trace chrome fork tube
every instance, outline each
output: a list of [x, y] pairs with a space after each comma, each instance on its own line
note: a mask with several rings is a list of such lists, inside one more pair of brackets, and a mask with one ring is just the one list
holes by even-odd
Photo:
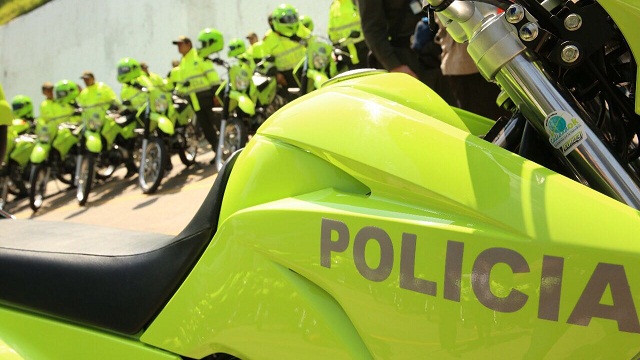
[[[640, 193], [639, 180], [624, 167], [588, 125], [579, 107], [569, 96], [565, 97], [559, 88], [549, 80], [543, 70], [525, 56], [526, 49], [516, 33], [515, 27], [508, 23], [503, 14], [498, 16], [495, 11], [487, 11], [486, 5], [464, 1], [455, 1], [438, 13], [445, 24], [450, 24], [448, 30], [454, 39], [461, 42], [469, 41], [468, 52], [476, 63], [480, 72], [486, 79], [498, 82], [531, 124], [544, 139], [551, 139], [544, 124], [554, 112], [560, 111], [578, 120], [585, 136], [576, 148], [570, 151], [560, 151], [560, 158], [581, 181], [599, 191], [636, 209], [640, 209]], [[429, 0], [430, 5], [439, 6], [444, 0]]]
[[[566, 112], [584, 123], [580, 114], [560, 93], [537, 66], [522, 56], [518, 56], [502, 67], [495, 77], [539, 134], [543, 134], [548, 138], [544, 123], [548, 116], [555, 111], [561, 110]], [[583, 176], [590, 186], [613, 198], [625, 203], [634, 208], [640, 209], [640, 190], [636, 182], [589, 126], [582, 126], [586, 139], [565, 157], [565, 163], [575, 173]]]

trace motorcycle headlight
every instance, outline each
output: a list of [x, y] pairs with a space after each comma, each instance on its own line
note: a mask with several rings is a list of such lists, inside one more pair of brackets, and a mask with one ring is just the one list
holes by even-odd
[[234, 84], [234, 88], [239, 91], [244, 91], [248, 88], [249, 84], [249, 78], [243, 74], [244, 75], [239, 75], [235, 77]]
[[47, 126], [44, 126], [38, 130], [37, 135], [38, 141], [44, 143], [49, 143], [51, 139], [51, 137], [49, 133], [48, 128]]
[[99, 131], [102, 126], [102, 120], [98, 117], [97, 116], [89, 119], [88, 124], [88, 126], [89, 130], [94, 131]]
[[160, 96], [155, 99], [154, 103], [155, 111], [159, 113], [163, 113], [167, 110], [168, 106], [168, 100], [165, 96]]
[[324, 54], [315, 54], [313, 57], [313, 67], [316, 69], [321, 69], [325, 67], [327, 65], [328, 61], [328, 57]]

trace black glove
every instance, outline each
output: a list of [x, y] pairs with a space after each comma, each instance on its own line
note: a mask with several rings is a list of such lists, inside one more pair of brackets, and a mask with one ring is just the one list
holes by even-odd
[[186, 80], [188, 81], [183, 82], [183, 84], [181, 84], [185, 87], [189, 87], [190, 85], [190, 81]]
[[125, 106], [129, 106], [131, 105], [131, 101], [129, 100], [125, 100], [121, 103]]

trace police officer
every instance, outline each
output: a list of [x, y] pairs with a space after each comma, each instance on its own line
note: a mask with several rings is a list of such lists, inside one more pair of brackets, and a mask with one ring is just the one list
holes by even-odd
[[53, 92], [54, 85], [50, 82], [44, 82], [41, 88], [42, 93], [46, 98], [40, 103], [39, 114], [40, 117], [46, 120], [50, 119], [53, 115], [55, 105], [54, 104], [54, 90]]
[[328, 35], [334, 46], [344, 51], [348, 52], [350, 56], [346, 62], [347, 66], [350, 70], [367, 67], [367, 58], [369, 50], [365, 41], [362, 29], [361, 20], [357, 5], [353, 0], [333, 0], [330, 7], [328, 27]]
[[[204, 135], [207, 140], [211, 145], [213, 151], [216, 151], [218, 142], [217, 131], [220, 127], [220, 123], [221, 119], [213, 113], [215, 92], [220, 83], [220, 78], [214, 67], [213, 62], [204, 59], [208, 54], [202, 53], [202, 58], [193, 46], [191, 40], [185, 36], [181, 36], [172, 43], [177, 46], [179, 52], [182, 56], [179, 66], [171, 71], [169, 79], [170, 83], [175, 84], [175, 90], [178, 95], [189, 97], [197, 116], [197, 122], [201, 128]], [[219, 35], [214, 37], [215, 50], [219, 47], [218, 51], [222, 50], [223, 46], [223, 41], [221, 33], [214, 29], [205, 29], [201, 33]]]
[[141, 70], [149, 79], [154, 86], [158, 88], [164, 88], [164, 79], [159, 75], [155, 73], [150, 71], [146, 62], [140, 62], [139, 65]]
[[8, 127], [12, 122], [13, 117], [11, 108], [5, 98], [4, 91], [2, 86], [0, 83], [0, 159], [4, 159], [5, 154], [6, 150], [7, 140], [7, 131]]
[[[421, 2], [417, 0], [359, 0], [359, 8], [365, 40], [380, 67], [392, 72], [399, 72], [407, 74], [416, 78], [428, 86], [449, 102], [448, 90], [439, 66], [428, 68], [421, 62], [420, 57], [411, 47], [416, 26], [422, 19], [423, 15]], [[436, 47], [432, 47], [433, 51], [441, 51]]]
[[77, 104], [82, 107], [83, 112], [89, 112], [97, 114], [97, 116], [102, 117], [104, 116], [109, 108], [120, 108], [120, 104], [114, 91], [106, 84], [102, 82], [96, 82], [94, 74], [89, 71], [84, 71], [81, 76], [86, 86], [79, 94], [76, 99]]
[[306, 48], [303, 43], [310, 37], [311, 33], [304, 25], [300, 24], [298, 12], [292, 5], [282, 4], [274, 10], [270, 16], [270, 23], [272, 30], [268, 31], [262, 42], [266, 52], [275, 57], [275, 62], [278, 72], [278, 83], [284, 88], [296, 86], [296, 82], [293, 76], [293, 68], [306, 56]]
[[14, 117], [14, 119], [20, 119], [28, 122], [31, 128], [35, 127], [34, 120], [33, 104], [30, 98], [24, 95], [17, 95], [13, 97], [11, 104]]

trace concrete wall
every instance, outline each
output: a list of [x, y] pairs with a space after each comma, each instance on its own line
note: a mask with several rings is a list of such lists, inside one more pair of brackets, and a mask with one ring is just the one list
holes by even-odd
[[[181, 34], [190, 37], [196, 45], [198, 32], [205, 27], [217, 28], [224, 34], [225, 42], [235, 37], [243, 38], [250, 32], [255, 31], [260, 37], [268, 30], [267, 17], [283, 0], [54, 0], [41, 7], [0, 27], [0, 81], [9, 99], [18, 94], [30, 96], [36, 105], [44, 99], [40, 91], [41, 84], [46, 81], [55, 82], [62, 79], [73, 80], [84, 86], [79, 77], [84, 70], [93, 71], [98, 81], [104, 81], [118, 93], [120, 86], [116, 79], [116, 65], [119, 59], [129, 56], [148, 63], [150, 70], [164, 76], [171, 69], [171, 60], [180, 58], [175, 45], [170, 42]], [[316, 34], [326, 35], [330, 0], [289, 0], [290, 4], [296, 6], [300, 14], [310, 15], [314, 21]], [[226, 57], [226, 46], [221, 56]]]

